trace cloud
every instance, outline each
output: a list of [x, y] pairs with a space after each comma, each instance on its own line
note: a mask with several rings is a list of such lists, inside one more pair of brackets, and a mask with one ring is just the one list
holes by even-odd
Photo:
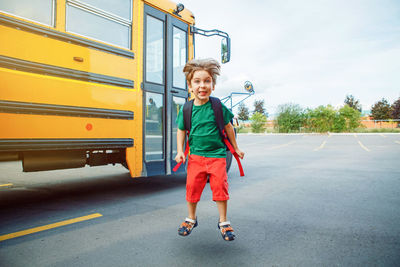
[[[364, 109], [369, 109], [372, 104], [384, 97], [393, 103], [400, 95], [400, 79], [398, 73], [400, 65], [400, 2], [394, 0], [312, 1], [261, 1], [249, 0], [244, 7], [243, 1], [204, 1], [187, 1], [185, 5], [195, 13], [198, 26], [203, 26], [209, 29], [216, 28], [228, 32], [232, 40], [232, 61], [222, 67], [222, 76], [217, 86], [218, 96], [228, 95], [232, 91], [241, 90], [245, 81], [249, 80], [253, 82], [256, 94], [245, 103], [251, 106], [255, 99], [263, 98], [271, 114], [279, 104], [291, 102], [296, 103], [304, 107], [313, 107], [329, 104], [335, 106], [343, 104], [346, 94], [353, 94], [361, 103]], [[198, 56], [219, 58], [219, 39], [201, 38], [196, 38], [197, 44], [196, 52]]]

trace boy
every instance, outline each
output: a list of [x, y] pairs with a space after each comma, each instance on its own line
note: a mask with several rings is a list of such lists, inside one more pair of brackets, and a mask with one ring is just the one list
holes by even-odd
[[[188, 161], [186, 189], [186, 198], [188, 206], [188, 216], [178, 229], [178, 235], [186, 236], [190, 234], [193, 228], [197, 226], [196, 208], [207, 180], [208, 175], [213, 195], [213, 199], [217, 204], [219, 215], [218, 227], [224, 240], [229, 241], [234, 240], [235, 236], [233, 229], [227, 219], [227, 200], [229, 199], [226, 166], [226, 148], [220, 136], [215, 120], [214, 112], [209, 99], [212, 92], [215, 88], [216, 80], [216, 76], [220, 74], [220, 65], [216, 60], [210, 59], [205, 59], [201, 60], [193, 60], [187, 63], [183, 70], [186, 76], [187, 83], [190, 91], [194, 97], [191, 122], [191, 129], [189, 139], [190, 153]], [[185, 156], [183, 150], [186, 132], [183, 119], [183, 107], [182, 107], [176, 120], [178, 125], [177, 136], [177, 154], [175, 158], [176, 162], [185, 162]], [[233, 127], [230, 122], [234, 115], [231, 111], [222, 104], [225, 130], [232, 145], [239, 157], [243, 158], [244, 154], [238, 147], [236, 141]]]

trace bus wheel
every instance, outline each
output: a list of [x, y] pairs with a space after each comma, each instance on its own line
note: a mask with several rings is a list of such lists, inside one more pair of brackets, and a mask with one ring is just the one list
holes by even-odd
[[226, 164], [226, 169], [227, 173], [228, 173], [231, 166], [233, 156], [231, 152], [229, 150], [227, 151]]
[[[226, 154], [227, 152], [226, 163], [226, 169], [227, 173], [228, 173], [231, 166], [233, 156], [231, 152], [227, 149]], [[234, 130], [235, 138], [237, 138], [237, 134], [236, 129], [235, 127]]]
[[122, 162], [124, 163], [121, 163], [123, 167], [125, 167], [128, 171], [129, 169], [129, 168], [126, 161]]

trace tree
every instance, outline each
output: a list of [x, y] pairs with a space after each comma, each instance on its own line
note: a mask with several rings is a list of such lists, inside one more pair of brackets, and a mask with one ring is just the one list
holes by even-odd
[[383, 98], [379, 101], [374, 104], [371, 109], [371, 114], [375, 121], [376, 120], [387, 120], [391, 118], [391, 107], [387, 100]]
[[392, 111], [391, 109], [391, 118], [394, 119], [400, 119], [400, 96], [399, 99], [394, 102], [391, 107]]
[[297, 104], [289, 103], [281, 105], [278, 106], [278, 115], [276, 119], [276, 122], [275, 127], [279, 129], [277, 130], [282, 133], [297, 132], [301, 130], [299, 129], [303, 126], [305, 118], [303, 109]]
[[359, 104], [359, 100], [355, 100], [354, 96], [352, 95], [346, 95], [346, 97], [344, 101], [345, 104], [354, 109], [359, 111], [360, 112], [362, 111], [362, 107], [360, 103]]
[[249, 110], [247, 106], [246, 106], [243, 102], [239, 104], [238, 109], [238, 119], [242, 121], [250, 120], [249, 119]]
[[267, 118], [265, 115], [258, 112], [254, 112], [250, 119], [252, 121], [251, 125], [252, 129], [252, 132], [257, 133], [259, 133], [264, 132], [265, 124], [267, 120]]
[[340, 108], [338, 114], [338, 118], [335, 120], [334, 129], [336, 132], [347, 131], [353, 131], [360, 126], [361, 111], [360, 113], [360, 111], [350, 107], [349, 105], [345, 105], [344, 107]]
[[266, 116], [267, 118], [268, 116], [268, 115], [264, 107], [264, 100], [255, 100], [254, 104], [254, 108], [255, 108], [253, 112], [253, 114], [257, 112]]

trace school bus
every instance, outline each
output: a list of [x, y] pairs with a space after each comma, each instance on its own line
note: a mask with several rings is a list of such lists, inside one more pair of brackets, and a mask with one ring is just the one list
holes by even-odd
[[91, 0], [43, 0], [39, 1], [21, 0], [1, 0], [0, 8], [0, 160], [21, 160], [24, 172], [74, 168], [114, 164], [123, 164], [133, 177], [171, 174], [176, 152], [176, 129], [175, 120], [179, 109], [188, 98], [188, 90], [182, 70], [185, 63], [194, 57], [194, 34], [223, 36], [222, 53], [224, 62], [229, 61], [230, 41], [228, 34], [218, 30], [207, 31], [196, 28], [193, 14], [182, 5], [166, 0], [115, 0], [111, 1]]

